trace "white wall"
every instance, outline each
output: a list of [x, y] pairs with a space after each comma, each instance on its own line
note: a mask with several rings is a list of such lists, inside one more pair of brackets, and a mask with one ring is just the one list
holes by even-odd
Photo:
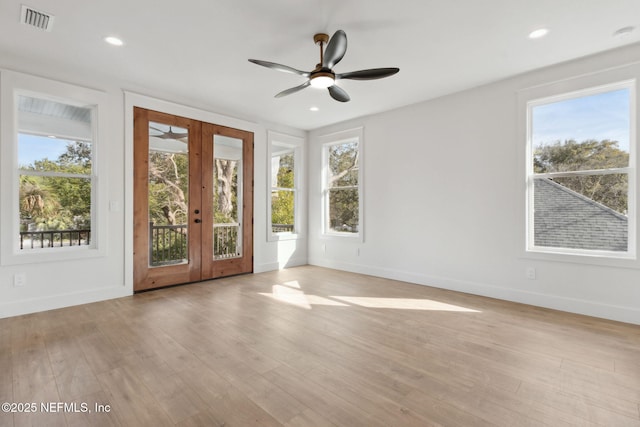
[[[108, 121], [99, 125], [109, 127], [105, 154], [108, 158], [108, 167], [99, 178], [108, 180], [108, 200], [116, 202], [121, 207], [117, 212], [108, 212], [108, 249], [105, 256], [89, 259], [21, 265], [0, 265], [0, 318], [123, 296], [132, 295], [132, 148], [130, 123], [125, 121], [126, 114], [124, 90], [146, 95], [132, 97], [137, 100], [146, 100], [153, 105], [164, 105], [175, 111], [183, 111], [193, 115], [197, 119], [211, 119], [218, 124], [254, 131], [255, 144], [254, 161], [255, 166], [254, 213], [254, 271], [263, 271], [284, 266], [304, 264], [307, 259], [307, 239], [292, 241], [267, 241], [266, 209], [268, 192], [266, 143], [268, 130], [275, 130], [282, 133], [305, 137], [305, 132], [282, 125], [255, 122], [249, 119], [225, 116], [223, 111], [212, 111], [212, 107], [195, 103], [177, 94], [165, 93], [162, 88], [137, 87], [126, 82], [95, 75], [89, 76], [75, 72], [72, 65], [40, 63], [37, 59], [8, 57], [0, 52], [0, 69], [6, 69], [91, 88], [106, 92], [108, 99]], [[12, 286], [14, 274], [26, 272], [26, 286], [17, 288]], [[0, 229], [0, 239], [12, 239], [9, 234]], [[170, 104], [157, 99], [171, 99]], [[0, 144], [8, 143], [3, 139]]]
[[[634, 46], [558, 66], [424, 103], [311, 132], [307, 153], [308, 205], [309, 216], [308, 239], [268, 242], [266, 238], [267, 171], [266, 136], [268, 129], [299, 136], [306, 133], [285, 126], [253, 122], [248, 118], [229, 118], [220, 110], [156, 88], [140, 87], [100, 76], [78, 74], [71, 66], [42, 63], [36, 59], [11, 57], [0, 54], [0, 67], [106, 91], [109, 100], [108, 199], [119, 202], [123, 210], [108, 214], [109, 242], [107, 256], [89, 260], [19, 266], [0, 266], [0, 317], [4, 317], [131, 294], [131, 231], [130, 198], [132, 157], [126, 141], [123, 89], [212, 112], [233, 124], [240, 122], [255, 131], [255, 194], [254, 271], [265, 271], [283, 266], [302, 264], [308, 258], [310, 263], [398, 279], [636, 323], [640, 323], [640, 270], [522, 258], [517, 236], [523, 232], [517, 212], [522, 199], [517, 167], [517, 90], [639, 60], [640, 47]], [[364, 125], [365, 230], [364, 243], [320, 238], [320, 148], [316, 141], [319, 135]], [[14, 273], [27, 271], [27, 285], [23, 288], [12, 288]], [[524, 275], [527, 265], [537, 268], [538, 279], [530, 282]], [[386, 170], [391, 167], [395, 173], [389, 178]], [[7, 238], [1, 229], [0, 238]]]
[[[524, 179], [520, 169], [517, 93], [523, 89], [629, 63], [640, 60], [640, 46], [626, 48], [541, 70], [434, 100], [312, 131], [309, 136], [309, 263], [483, 295], [640, 324], [640, 270], [637, 262], [621, 267], [591, 265], [587, 262], [549, 261], [526, 257], [521, 243], [523, 232]], [[341, 238], [326, 239], [321, 234], [321, 150], [319, 136], [360, 126], [364, 126], [364, 242]], [[537, 268], [537, 280], [527, 280], [524, 270], [529, 266]]]

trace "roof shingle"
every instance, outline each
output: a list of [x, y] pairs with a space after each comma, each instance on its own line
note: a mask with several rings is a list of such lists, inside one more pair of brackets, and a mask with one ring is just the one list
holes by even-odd
[[627, 251], [627, 239], [628, 221], [627, 217], [611, 209], [549, 179], [535, 179], [534, 194], [535, 211], [534, 216], [534, 238], [536, 246], [613, 251]]

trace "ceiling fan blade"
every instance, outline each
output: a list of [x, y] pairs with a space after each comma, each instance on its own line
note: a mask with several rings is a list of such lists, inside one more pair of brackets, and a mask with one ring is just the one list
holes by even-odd
[[276, 98], [280, 98], [291, 94], [301, 90], [309, 86], [310, 85], [310, 81], [306, 81], [306, 82], [298, 86], [287, 89], [275, 95]]
[[395, 74], [399, 72], [399, 68], [378, 68], [374, 69], [369, 69], [350, 72], [335, 75], [335, 79], [343, 79], [366, 80], [370, 80], [384, 78]]
[[322, 67], [331, 69], [344, 57], [347, 47], [347, 40], [346, 33], [342, 30], [338, 30], [331, 38], [325, 50], [322, 63]]
[[178, 139], [188, 137], [188, 133], [181, 132], [179, 133], [173, 132], [172, 127], [170, 126], [168, 131], [164, 131], [158, 128], [151, 126], [149, 126], [149, 128], [161, 133], [160, 135], [150, 135], [148, 136], [153, 137], [161, 139]]
[[338, 101], [343, 102], [348, 102], [350, 99], [349, 95], [343, 89], [338, 86], [335, 84], [327, 88], [332, 98]]
[[249, 59], [249, 61], [255, 64], [259, 65], [276, 70], [290, 73], [299, 75], [305, 77], [309, 77], [311, 73], [303, 71], [284, 65], [271, 62], [253, 59]]

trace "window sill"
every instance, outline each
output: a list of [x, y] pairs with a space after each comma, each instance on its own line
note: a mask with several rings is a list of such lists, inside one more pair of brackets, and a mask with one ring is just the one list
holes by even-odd
[[571, 253], [553, 250], [530, 249], [523, 252], [519, 258], [522, 260], [531, 260], [588, 265], [593, 266], [598, 266], [618, 268], [625, 268], [640, 269], [640, 262], [634, 254], [596, 253], [592, 254], [588, 253]]
[[3, 256], [0, 265], [6, 266], [11, 265], [15, 265], [36, 264], [48, 262], [59, 262], [70, 261], [101, 257], [105, 255], [104, 249], [88, 247], [79, 247], [74, 247], [52, 248], [34, 249], [30, 249], [26, 252], [8, 254]]
[[351, 240], [361, 242], [363, 241], [363, 237], [362, 233], [325, 233], [327, 232], [321, 234], [320, 238], [326, 240]]
[[299, 233], [270, 233], [268, 239], [268, 241], [274, 241], [272, 242], [282, 241], [297, 240], [302, 239], [305, 237]]

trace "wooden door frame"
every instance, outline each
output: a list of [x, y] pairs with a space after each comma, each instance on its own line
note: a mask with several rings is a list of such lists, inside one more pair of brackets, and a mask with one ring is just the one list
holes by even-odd
[[[160, 112], [134, 107], [134, 240], [133, 244], [134, 256], [134, 291], [138, 291], [165, 286], [171, 284], [200, 280], [200, 259], [192, 259], [192, 255], [197, 248], [197, 240], [188, 238], [188, 263], [151, 269], [149, 259], [148, 173], [149, 159], [149, 131], [148, 122], [154, 121], [188, 129], [189, 133], [188, 141], [189, 145], [189, 204], [193, 201], [197, 204], [200, 197], [200, 173], [191, 173], [192, 162], [196, 172], [201, 172], [200, 152], [198, 152], [200, 145], [199, 140], [201, 133], [201, 122], [195, 120]], [[201, 225], [193, 222], [191, 212], [187, 216], [187, 236], [192, 236], [201, 233]]]
[[[254, 141], [252, 132], [227, 127], [134, 106], [134, 154], [133, 253], [134, 292], [177, 284], [192, 282], [237, 274], [253, 272], [253, 205]], [[149, 158], [149, 121], [185, 128], [189, 130], [189, 211], [187, 217], [188, 263], [169, 266], [150, 267], [149, 256], [148, 174]], [[202, 195], [214, 189], [213, 174], [203, 174], [204, 163], [214, 158], [213, 138], [216, 134], [243, 140], [243, 216], [242, 220], [243, 234], [243, 257], [225, 260], [213, 261], [213, 209], [211, 204], [203, 202]], [[193, 257], [195, 253], [200, 253], [200, 257]], [[202, 141], [211, 141], [210, 145]]]

